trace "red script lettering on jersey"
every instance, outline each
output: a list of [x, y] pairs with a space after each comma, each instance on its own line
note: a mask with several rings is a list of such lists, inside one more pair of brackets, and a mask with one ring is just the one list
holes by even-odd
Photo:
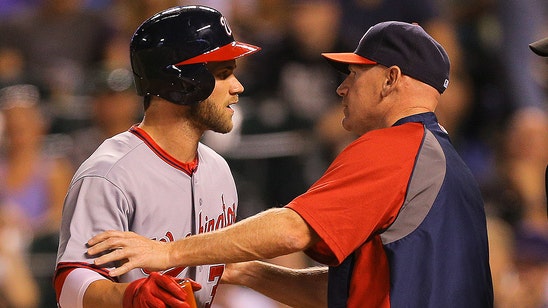
[[230, 206], [225, 205], [224, 196], [221, 196], [222, 202], [222, 213], [218, 217], [208, 218], [208, 216], [202, 217], [202, 213], [200, 210], [199, 217], [199, 233], [203, 233], [213, 231], [233, 224], [236, 220], [236, 206], [234, 203]]

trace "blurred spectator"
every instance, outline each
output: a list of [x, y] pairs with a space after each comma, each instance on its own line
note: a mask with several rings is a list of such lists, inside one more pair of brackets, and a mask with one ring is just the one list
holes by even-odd
[[499, 148], [496, 148], [497, 155], [495, 180], [484, 186], [484, 197], [489, 201], [493, 200], [488, 209], [495, 215], [502, 218], [514, 227], [521, 225], [541, 231], [548, 236], [548, 225], [546, 221], [546, 198], [544, 182], [544, 172], [548, 158], [548, 116], [545, 111], [534, 107], [520, 109], [513, 114], [509, 122], [502, 132], [505, 137]]
[[451, 17], [457, 28], [458, 37], [466, 55], [466, 60], [461, 64], [470, 72], [471, 82], [471, 100], [470, 111], [463, 120], [462, 135], [458, 145], [460, 152], [481, 185], [485, 184], [493, 175], [494, 162], [493, 157], [494, 153], [492, 147], [496, 146], [497, 130], [504, 123], [504, 119], [509, 113], [508, 103], [502, 89], [503, 81], [503, 75], [500, 70], [504, 66], [497, 48], [497, 43], [500, 39], [500, 29], [496, 21], [496, 0], [484, 0], [464, 1], [446, 0]]
[[502, 175], [509, 179], [509, 187], [520, 200], [520, 213], [519, 222], [539, 231], [548, 237], [548, 224], [546, 220], [546, 198], [544, 182], [544, 170], [548, 160], [548, 112], [534, 107], [520, 109], [513, 114], [506, 130], [504, 146], [502, 150], [503, 159], [500, 164], [506, 174]]
[[43, 101], [48, 103], [49, 112], [54, 116], [49, 128], [50, 132], [63, 133], [85, 125], [87, 112], [85, 102], [81, 96], [87, 71], [100, 60], [106, 39], [110, 36], [111, 31], [105, 18], [96, 12], [92, 12], [84, 9], [82, 0], [49, 0], [40, 2], [38, 9], [22, 16], [9, 21], [10, 36], [18, 42], [27, 63], [26, 70], [32, 77], [31, 81], [35, 81], [47, 90], [48, 95], [43, 97]]
[[31, 233], [26, 222], [22, 216], [23, 214], [15, 208], [3, 203], [0, 207], [0, 307], [29, 308], [39, 307], [39, 293], [38, 286], [32, 275], [29, 263], [27, 251]]
[[332, 157], [338, 152], [337, 144], [355, 138], [341, 128], [340, 122], [342, 116], [338, 118], [337, 125], [330, 128], [342, 132], [334, 145], [330, 139], [325, 139], [322, 131], [316, 136], [315, 126], [325, 115], [331, 113], [334, 107], [337, 111], [340, 106], [340, 99], [334, 90], [342, 80], [342, 75], [331, 68], [321, 56], [322, 52], [339, 50], [343, 47], [339, 35], [339, 27], [341, 20], [341, 13], [340, 6], [335, 2], [319, 0], [301, 0], [293, 3], [290, 8], [290, 25], [291, 31], [288, 32], [288, 41], [285, 45], [286, 60], [280, 69], [279, 90], [280, 95], [290, 106], [290, 110], [301, 122], [308, 135], [306, 138], [314, 137], [314, 142], [318, 145], [315, 150], [306, 153], [309, 160], [314, 153], [327, 153], [327, 155], [319, 157], [323, 164], [310, 166], [317, 173], [309, 174], [308, 183], [315, 181], [331, 161]]
[[29, 255], [34, 277], [40, 285], [41, 297], [41, 305], [49, 306], [56, 301], [48, 301], [54, 293], [51, 286], [52, 270], [55, 264], [55, 256], [63, 202], [74, 169], [65, 158], [55, 156], [45, 150], [49, 148], [46, 139], [47, 124], [40, 109], [40, 98], [38, 90], [35, 86], [26, 84], [6, 87], [0, 90], [0, 108], [2, 112], [4, 128], [4, 137], [2, 141], [2, 150], [0, 158], [0, 194], [5, 202], [21, 213], [22, 225], [29, 226], [30, 242], [28, 246]]
[[0, 178], [2, 182], [2, 190], [10, 202], [20, 207], [27, 216], [28, 221], [33, 227], [33, 232], [37, 235], [43, 233], [56, 232], [60, 224], [61, 210], [65, 193], [72, 175], [72, 171], [67, 162], [60, 158], [48, 156], [44, 151], [45, 147], [44, 140], [47, 124], [39, 108], [39, 94], [37, 88], [31, 85], [16, 85], [3, 88], [0, 92], [0, 102], [4, 123], [3, 151], [0, 160]]
[[100, 79], [92, 93], [90, 99], [92, 124], [84, 128], [73, 131], [70, 135], [73, 142], [70, 157], [74, 167], [78, 166], [94, 152], [95, 150], [104, 140], [128, 129], [138, 121], [142, 105], [140, 97], [136, 95], [133, 86], [131, 71], [125, 68], [118, 68], [111, 71], [105, 71], [97, 74], [96, 78]]
[[98, 68], [91, 73], [87, 84], [89, 95], [88, 102], [91, 112], [91, 124], [85, 127], [69, 133], [72, 140], [72, 148], [69, 154], [74, 167], [78, 167], [83, 161], [89, 157], [104, 140], [128, 129], [141, 118], [142, 110], [142, 99], [136, 95], [129, 61], [126, 38], [120, 35], [108, 41], [103, 59]]
[[[492, 220], [498, 220], [500, 224], [505, 224], [504, 230], [494, 229], [490, 235], [490, 241], [494, 246], [501, 241], [507, 241], [512, 259], [512, 270], [499, 272], [500, 267], [498, 262], [492, 261], [494, 287], [497, 289], [497, 279], [501, 290], [497, 299], [500, 303], [500, 307], [546, 307], [548, 303], [548, 224], [546, 220], [546, 196], [544, 178], [544, 172], [548, 158], [548, 115], [544, 110], [534, 107], [524, 107], [515, 111], [503, 132], [505, 137], [501, 146], [497, 151], [497, 180], [484, 187], [484, 197]], [[500, 252], [491, 254], [492, 260], [502, 260], [504, 252]]]
[[18, 28], [12, 21], [12, 19], [8, 17], [0, 21], [0, 31], [2, 34], [0, 37], [0, 88], [1, 88], [11, 85], [25, 83], [39, 84], [37, 78], [29, 71], [26, 58], [24, 51], [23, 43], [19, 37], [20, 33]]

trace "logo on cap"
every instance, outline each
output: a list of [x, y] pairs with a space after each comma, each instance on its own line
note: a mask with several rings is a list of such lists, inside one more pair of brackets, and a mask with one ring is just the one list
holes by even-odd
[[232, 31], [228, 23], [228, 22], [224, 16], [221, 16], [220, 20], [220, 24], [224, 27], [225, 31], [226, 32], [228, 36], [232, 35]]

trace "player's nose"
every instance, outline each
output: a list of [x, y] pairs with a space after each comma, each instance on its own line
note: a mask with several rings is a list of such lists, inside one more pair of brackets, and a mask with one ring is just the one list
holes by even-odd
[[243, 92], [244, 91], [244, 87], [240, 82], [234, 75], [233, 78], [230, 89], [230, 93], [233, 94], [239, 94]]

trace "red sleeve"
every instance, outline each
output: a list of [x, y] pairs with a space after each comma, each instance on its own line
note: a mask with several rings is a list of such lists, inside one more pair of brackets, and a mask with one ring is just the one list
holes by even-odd
[[377, 233], [388, 227], [395, 219], [405, 199], [407, 186], [424, 133], [422, 123], [410, 123], [402, 125], [373, 131], [362, 136], [340, 153], [324, 174], [307, 192], [291, 201], [286, 207], [296, 210], [320, 237], [321, 241], [306, 251], [309, 256], [319, 262], [329, 265], [338, 265], [350, 254]]

